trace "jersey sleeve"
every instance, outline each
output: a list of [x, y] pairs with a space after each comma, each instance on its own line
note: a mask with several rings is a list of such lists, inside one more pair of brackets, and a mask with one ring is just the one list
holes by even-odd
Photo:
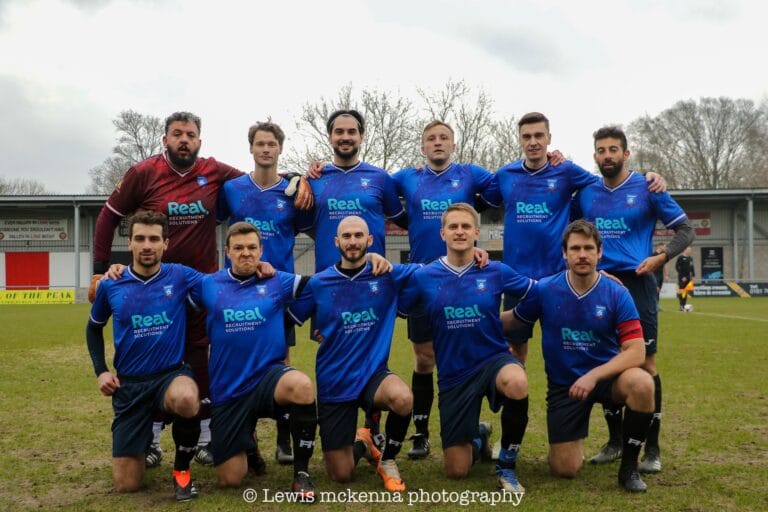
[[122, 179], [117, 185], [107, 200], [105, 207], [121, 217], [123, 217], [134, 211], [140, 206], [143, 194], [146, 189], [146, 179], [147, 173], [140, 170], [135, 166], [128, 169]]
[[519, 274], [512, 268], [504, 264], [499, 264], [502, 272], [503, 288], [504, 293], [507, 294], [513, 295], [521, 301], [528, 294], [534, 283], [532, 279]]
[[104, 280], [98, 287], [94, 301], [91, 307], [89, 318], [89, 323], [96, 326], [103, 326], [106, 324], [112, 313], [112, 309], [108, 299], [108, 289], [110, 285]]
[[498, 180], [496, 179], [494, 174], [479, 166], [471, 164], [470, 169], [475, 187], [475, 193], [479, 194], [482, 200], [492, 207], [498, 207], [501, 203], [501, 199]]
[[222, 181], [225, 182], [239, 177], [243, 175], [244, 173], [238, 170], [233, 167], [223, 163], [216, 161], [217, 165]]
[[581, 199], [582, 191], [579, 189], [571, 199], [570, 204], [570, 216], [569, 221], [571, 222], [575, 220], [583, 218], [583, 212], [581, 206]]
[[391, 177], [395, 185], [396, 192], [400, 197], [404, 197], [404, 183], [406, 176], [407, 169], [405, 168], [398, 171], [391, 175]]
[[280, 296], [283, 304], [289, 304], [295, 297], [295, 292], [298, 288], [301, 276], [292, 273], [288, 273], [280, 271], [277, 271], [276, 276], [278, 277], [280, 284]]
[[540, 318], [541, 312], [541, 307], [540, 290], [541, 282], [534, 283], [529, 292], [523, 300], [515, 306], [513, 311], [515, 316], [520, 320], [528, 324], [533, 324]]
[[403, 214], [405, 210], [400, 201], [395, 182], [393, 178], [389, 174], [385, 174], [383, 204], [383, 211], [386, 218], [391, 219], [399, 216]]
[[398, 288], [402, 290], [404, 288], [415, 271], [416, 271], [423, 266], [420, 264], [393, 264], [392, 276]]
[[228, 195], [228, 191], [230, 188], [226, 182], [220, 189], [217, 200], [217, 223], [221, 223], [227, 220], [231, 215], [231, 210], [229, 204]]
[[296, 324], [302, 325], [304, 321], [312, 315], [315, 309], [315, 299], [313, 287], [315, 279], [313, 276], [304, 288], [298, 298], [288, 307], [287, 312]]
[[417, 276], [411, 274], [401, 287], [398, 295], [397, 312], [403, 316], [409, 316], [420, 301], [421, 292]]
[[667, 191], [662, 193], [649, 193], [649, 197], [656, 213], [657, 218], [662, 221], [667, 228], [671, 228], [685, 221], [688, 217], [679, 205], [672, 198]]
[[617, 300], [616, 301], [616, 325], [633, 320], [639, 320], [639, 314], [630, 294], [627, 289], [616, 285]]
[[495, 173], [492, 173], [491, 182], [486, 189], [482, 192], [481, 196], [483, 200], [490, 204], [498, 205], [502, 204], [503, 200], [501, 193], [498, 173], [501, 169]]
[[579, 190], [587, 186], [600, 181], [600, 177], [586, 170], [570, 161], [565, 162], [570, 166], [568, 175], [570, 179], [571, 187], [571, 192]]

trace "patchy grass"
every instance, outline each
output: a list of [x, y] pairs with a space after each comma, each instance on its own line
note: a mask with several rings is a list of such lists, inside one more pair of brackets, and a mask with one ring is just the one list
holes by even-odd
[[[627, 495], [616, 486], [616, 467], [587, 467], [571, 482], [552, 478], [546, 467], [545, 382], [538, 342], [532, 342], [528, 367], [531, 392], [530, 420], [519, 467], [520, 478], [528, 490], [519, 508], [531, 510], [597, 510], [640, 509], [652, 511], [768, 510], [765, 483], [768, 479], [768, 392], [764, 382], [768, 356], [765, 344], [768, 316], [768, 299], [694, 299], [696, 311], [687, 315], [676, 311], [674, 300], [663, 301], [660, 316], [660, 349], [658, 364], [665, 389], [662, 440], [663, 473], [645, 478], [651, 490], [644, 496]], [[246, 485], [257, 492], [259, 505], [244, 502], [241, 490], [218, 490], [212, 469], [192, 466], [202, 496], [191, 505], [173, 502], [170, 481], [172, 442], [169, 432], [162, 436], [166, 455], [161, 468], [147, 471], [145, 490], [128, 496], [111, 492], [110, 430], [111, 404], [98, 393], [84, 341], [84, 328], [89, 308], [83, 305], [68, 306], [0, 306], [3, 337], [0, 343], [0, 445], [0, 510], [135, 510], [216, 510], [297, 509], [299, 504], [262, 503], [290, 485], [291, 470], [273, 463], [274, 425], [265, 419], [258, 425], [262, 450], [268, 461], [268, 475], [248, 480]], [[456, 492], [449, 500], [454, 502], [462, 491], [494, 491], [493, 465], [477, 464], [466, 481], [449, 481], [442, 476], [438, 415], [432, 415], [433, 452], [426, 461], [410, 462], [402, 454], [398, 464], [412, 494], [403, 499], [425, 499], [419, 488], [429, 493]], [[343, 494], [348, 490], [381, 493], [381, 482], [367, 463], [357, 468], [354, 482], [343, 486], [327, 480], [318, 450], [310, 465], [318, 490]], [[409, 383], [414, 360], [403, 322], [397, 322], [390, 367]], [[312, 375], [315, 349], [302, 328], [293, 357], [294, 365]], [[605, 440], [606, 429], [598, 408], [592, 416], [590, 437], [586, 442], [587, 454], [594, 453]], [[404, 505], [360, 503], [318, 503], [313, 510], [397, 508]], [[459, 503], [415, 503], [413, 508], [451, 510], [467, 509]], [[495, 425], [494, 440], [499, 436], [498, 418], [485, 409], [482, 417]]]

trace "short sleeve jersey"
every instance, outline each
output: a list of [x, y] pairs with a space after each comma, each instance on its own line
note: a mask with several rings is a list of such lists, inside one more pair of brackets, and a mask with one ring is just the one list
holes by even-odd
[[149, 158], [130, 168], [110, 196], [105, 206], [119, 216], [125, 216], [139, 210], [150, 210], [163, 213], [168, 216], [170, 245], [163, 255], [164, 261], [184, 264], [203, 272], [214, 272], [218, 268], [215, 230], [217, 198], [221, 187], [225, 181], [240, 176], [241, 172], [212, 158], [198, 158], [192, 169], [184, 174], [178, 172], [167, 159], [167, 154], [163, 153]]
[[440, 235], [441, 219], [444, 212], [451, 204], [462, 202], [473, 204], [476, 194], [480, 194], [484, 201], [494, 206], [499, 206], [490, 200], [491, 196], [498, 197], [498, 184], [493, 174], [476, 165], [452, 163], [448, 168], [440, 172], [436, 172], [426, 166], [420, 170], [412, 168], [402, 169], [392, 176], [396, 184], [398, 194], [404, 198], [408, 215], [408, 230], [410, 249], [410, 261], [416, 263], [429, 263], [445, 253], [445, 244]]
[[192, 293], [192, 300], [207, 310], [207, 332], [211, 346], [209, 366], [211, 400], [213, 405], [217, 406], [244, 395], [253, 390], [271, 367], [282, 364], [286, 356], [284, 321], [285, 307], [292, 299], [299, 281], [299, 276], [278, 271], [274, 277], [260, 279], [255, 276], [241, 281], [233, 276], [228, 268], [213, 274], [206, 275]]
[[526, 299], [515, 307], [514, 313], [522, 321], [532, 324], [538, 319], [542, 328], [542, 349], [546, 375], [549, 381], [558, 385], [568, 386], [592, 369], [607, 362], [619, 353], [618, 326], [627, 321], [638, 320], [639, 316], [629, 293], [625, 288], [599, 274], [596, 283], [583, 294], [579, 294], [570, 286], [567, 270], [542, 279], [535, 285]]
[[385, 170], [360, 161], [358, 165], [349, 170], [343, 170], [330, 164], [325, 166], [320, 178], [309, 180], [315, 199], [315, 210], [313, 216], [301, 216], [300, 231], [315, 230], [315, 271], [318, 272], [334, 264], [338, 258], [338, 251], [334, 243], [338, 225], [343, 218], [352, 215], [359, 216], [365, 220], [373, 237], [373, 244], [369, 251], [384, 255], [385, 244], [385, 219], [397, 217], [405, 212], [399, 200], [393, 179]]
[[223, 186], [219, 199], [218, 215], [220, 220], [229, 219], [229, 225], [242, 221], [251, 223], [258, 229], [261, 235], [263, 250], [262, 260], [271, 263], [276, 269], [291, 273], [295, 270], [293, 252], [295, 241], [297, 211], [292, 200], [284, 194], [289, 182], [283, 178], [274, 185], [264, 188], [258, 185], [249, 174], [227, 182]]
[[522, 274], [536, 279], [550, 275], [564, 268], [560, 239], [569, 222], [571, 199], [574, 192], [600, 179], [569, 160], [557, 166], [547, 165], [537, 170], [529, 170], [522, 159], [500, 168], [496, 174], [499, 184], [500, 197], [490, 197], [493, 203], [503, 198], [505, 211], [503, 245], [503, 261]]
[[492, 260], [486, 268], [477, 268], [474, 262], [459, 270], [449, 265], [444, 257], [415, 272], [401, 296], [401, 309], [408, 313], [419, 301], [423, 302], [431, 326], [438, 373], [438, 386], [441, 391], [460, 385], [473, 375], [489, 360], [508, 351], [508, 347], [504, 339], [499, 312], [502, 292], [520, 298], [524, 297], [533, 284], [532, 280], [522, 276], [506, 265]]
[[355, 275], [350, 277], [340, 272], [335, 265], [312, 276], [296, 302], [289, 307], [289, 312], [299, 324], [315, 312], [317, 316], [316, 324], [324, 339], [318, 349], [316, 359], [316, 375], [318, 399], [324, 402], [337, 403], [356, 399], [372, 376], [379, 371], [386, 370], [396, 316], [397, 296], [407, 279], [420, 266], [416, 265], [394, 265], [392, 272], [377, 276], [373, 275], [369, 262]]
[[574, 213], [595, 224], [599, 231], [603, 240], [603, 255], [597, 268], [613, 271], [633, 270], [653, 252], [652, 238], [657, 219], [662, 221], [666, 227], [673, 228], [687, 219], [686, 214], [668, 193], [652, 193], [648, 191], [646, 181], [642, 175], [631, 171], [629, 175], [620, 185], [612, 189], [605, 186], [602, 180], [581, 190], [574, 199], [576, 206]]
[[146, 280], [138, 278], [128, 266], [118, 280], [104, 280], [99, 286], [91, 309], [89, 323], [102, 327], [113, 316], [113, 335], [115, 347], [114, 366], [119, 376], [143, 376], [156, 373], [180, 365], [183, 360], [185, 337], [187, 293], [202, 278], [202, 274], [182, 265], [163, 263], [155, 275]]

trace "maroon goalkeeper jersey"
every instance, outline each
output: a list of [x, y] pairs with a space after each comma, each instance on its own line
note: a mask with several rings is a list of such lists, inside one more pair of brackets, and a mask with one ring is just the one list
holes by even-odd
[[167, 154], [163, 153], [149, 158], [130, 168], [108, 199], [98, 218], [94, 240], [94, 261], [108, 262], [115, 228], [120, 218], [140, 210], [153, 210], [167, 215], [169, 224], [169, 245], [163, 256], [163, 261], [184, 264], [203, 272], [209, 273], [217, 270], [216, 234], [216, 209], [218, 193], [224, 182], [242, 175], [239, 171], [212, 158], [198, 158], [192, 169], [182, 175], [168, 160]]

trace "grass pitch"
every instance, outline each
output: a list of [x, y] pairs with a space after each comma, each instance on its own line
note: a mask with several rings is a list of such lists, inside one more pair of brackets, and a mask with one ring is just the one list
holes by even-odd
[[[566, 481], [550, 477], [546, 466], [545, 383], [538, 339], [532, 341], [528, 366], [531, 404], [529, 428], [525, 436], [518, 473], [528, 491], [517, 508], [524, 510], [760, 511], [768, 509], [768, 389], [766, 383], [768, 315], [768, 299], [694, 299], [695, 313], [678, 313], [675, 300], [662, 300], [658, 364], [665, 392], [661, 441], [664, 472], [645, 478], [650, 492], [637, 497], [619, 490], [616, 481], [617, 466], [585, 467], [577, 479]], [[289, 488], [291, 469], [273, 463], [274, 423], [263, 419], [259, 426], [262, 452], [268, 459], [268, 475], [247, 480], [242, 490], [216, 489], [213, 470], [193, 464], [193, 474], [202, 495], [191, 504], [175, 504], [170, 481], [172, 446], [170, 431], [163, 434], [165, 457], [160, 468], [147, 471], [144, 490], [127, 496], [111, 493], [111, 403], [98, 392], [84, 340], [87, 305], [66, 306], [0, 306], [0, 322], [4, 328], [0, 345], [0, 472], [0, 510], [188, 510], [252, 510], [297, 509], [300, 505], [276, 502], [277, 492]], [[406, 459], [407, 443], [399, 459], [400, 470], [412, 494], [403, 498], [416, 500], [411, 509], [465, 510], [467, 506], [457, 501], [463, 491], [494, 491], [493, 465], [477, 464], [466, 481], [450, 481], [443, 477], [436, 404], [431, 423], [433, 451], [426, 461], [411, 462]], [[383, 489], [374, 469], [363, 463], [357, 468], [354, 481], [346, 485], [333, 484], [325, 476], [318, 448], [310, 466], [318, 491], [334, 491], [340, 499], [353, 496], [346, 491], [380, 493]], [[391, 368], [409, 383], [414, 358], [402, 322], [398, 320], [390, 363]], [[292, 356], [294, 365], [312, 375], [316, 345], [308, 341], [304, 328]], [[599, 407], [594, 410], [586, 452], [591, 456], [606, 439], [606, 430]], [[407, 505], [371, 503], [324, 503], [314, 504], [314, 510], [351, 510], [396, 509]], [[481, 418], [494, 424], [494, 441], [499, 435], [498, 418], [485, 409]], [[257, 503], [246, 503], [242, 497], [245, 487], [255, 490]]]

